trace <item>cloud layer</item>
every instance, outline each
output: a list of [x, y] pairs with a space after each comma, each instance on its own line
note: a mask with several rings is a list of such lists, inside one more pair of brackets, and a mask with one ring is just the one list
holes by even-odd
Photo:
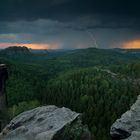
[[[11, 0], [1, 0], [0, 3], [0, 48], [4, 43], [31, 44], [44, 44], [49, 45], [53, 48], [69, 48], [90, 47], [95, 45], [95, 39], [100, 47], [104, 48], [115, 47], [119, 47], [118, 45], [129, 40], [137, 39], [138, 41], [140, 38], [140, 14], [139, 1], [135, 0], [131, 1], [132, 0], [114, 0], [116, 1], [108, 0], [58, 0]], [[51, 45], [56, 44], [58, 45]]]

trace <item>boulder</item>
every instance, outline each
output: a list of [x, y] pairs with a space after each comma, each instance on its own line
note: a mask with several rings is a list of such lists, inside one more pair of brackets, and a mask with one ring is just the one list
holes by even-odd
[[11, 121], [3, 130], [0, 135], [0, 140], [76, 140], [91, 140], [91, 135], [89, 131], [87, 126], [82, 125], [80, 114], [72, 111], [69, 109], [64, 107], [60, 108], [57, 107], [52, 105], [53, 106], [47, 106], [39, 107], [29, 111], [24, 112], [19, 115], [12, 120]]
[[128, 111], [122, 115], [120, 119], [116, 120], [116, 121], [111, 127], [110, 133], [113, 140], [122, 140], [120, 139], [127, 140], [140, 140], [140, 95], [139, 95], [136, 102], [133, 104], [129, 111]]

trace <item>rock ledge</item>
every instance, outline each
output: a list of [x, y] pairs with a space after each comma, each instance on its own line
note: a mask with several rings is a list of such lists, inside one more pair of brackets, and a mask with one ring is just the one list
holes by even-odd
[[63, 140], [72, 140], [76, 138], [77, 137], [81, 140], [91, 140], [91, 136], [89, 131], [87, 127], [82, 125], [80, 117], [80, 114], [72, 111], [71, 110], [64, 107], [63, 108], [59, 108], [55, 106], [42, 106], [44, 107], [39, 107], [29, 111], [24, 112], [19, 115], [12, 120], [4, 129], [0, 135], [0, 140]]
[[113, 140], [140, 140], [140, 95], [139, 95], [136, 102], [133, 104], [129, 111], [128, 111], [121, 116], [121, 118], [116, 121], [111, 127], [110, 133]]

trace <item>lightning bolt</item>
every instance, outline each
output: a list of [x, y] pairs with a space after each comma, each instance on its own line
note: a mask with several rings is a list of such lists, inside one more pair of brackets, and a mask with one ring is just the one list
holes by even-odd
[[90, 31], [86, 30], [86, 34], [87, 32], [93, 42], [95, 46], [95, 48], [99, 48], [96, 40], [93, 35]]

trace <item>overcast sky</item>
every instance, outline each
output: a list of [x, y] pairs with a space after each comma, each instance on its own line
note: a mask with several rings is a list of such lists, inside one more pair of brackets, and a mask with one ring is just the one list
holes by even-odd
[[29, 47], [36, 48], [51, 48], [49, 49], [58, 48], [84, 48], [97, 46], [101, 48], [124, 47], [127, 45], [134, 47], [135, 46], [139, 47], [140, 43], [140, 4], [139, 0], [0, 0], [0, 47], [4, 47], [12, 45], [25, 45]]

